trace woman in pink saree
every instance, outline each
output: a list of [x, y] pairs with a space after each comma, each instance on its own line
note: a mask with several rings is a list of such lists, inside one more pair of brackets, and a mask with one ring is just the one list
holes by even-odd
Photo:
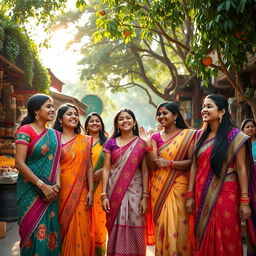
[[189, 190], [186, 194], [187, 200], [186, 204], [188, 212], [193, 213], [195, 204], [195, 219], [194, 230], [196, 241], [196, 256], [202, 256], [206, 255], [213, 256], [224, 256], [243, 255], [243, 251], [241, 235], [241, 220], [247, 220], [248, 224], [248, 238], [249, 244], [247, 250], [249, 255], [256, 255], [255, 246], [255, 223], [255, 187], [256, 177], [254, 168], [252, 168], [251, 155], [249, 140], [250, 138], [232, 125], [228, 111], [228, 104], [225, 98], [219, 95], [212, 94], [206, 97], [203, 103], [202, 114], [203, 120], [206, 125], [206, 129], [198, 131], [196, 139], [196, 147], [192, 166], [189, 186]]
[[147, 212], [148, 186], [148, 171], [144, 157], [145, 153], [145, 144], [138, 136], [138, 126], [134, 115], [132, 111], [126, 109], [118, 112], [114, 119], [114, 132], [110, 139], [106, 142], [105, 149], [103, 176], [103, 193], [101, 194], [102, 206], [107, 214], [107, 221], [106, 225], [108, 233], [107, 256], [142, 256], [146, 255], [145, 213]]

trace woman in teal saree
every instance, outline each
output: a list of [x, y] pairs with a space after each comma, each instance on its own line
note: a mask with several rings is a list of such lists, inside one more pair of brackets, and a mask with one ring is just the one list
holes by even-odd
[[[61, 145], [59, 132], [45, 127], [46, 122], [53, 120], [54, 110], [51, 98], [45, 95], [38, 94], [31, 97], [28, 102], [28, 115], [24, 119], [16, 134], [16, 166], [20, 171], [17, 182], [18, 216], [19, 231], [21, 239], [20, 244], [21, 256], [48, 256], [46, 255], [56, 256], [61, 255], [61, 243], [59, 229], [57, 209], [57, 202], [56, 198], [60, 188], [59, 184], [58, 167]], [[42, 181], [43, 177], [49, 180], [52, 185], [48, 185]], [[41, 191], [41, 196], [37, 191]]]

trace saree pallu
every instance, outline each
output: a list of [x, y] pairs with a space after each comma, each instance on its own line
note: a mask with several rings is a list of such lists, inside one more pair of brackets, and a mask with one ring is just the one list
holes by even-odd
[[[25, 180], [23, 176], [19, 173], [17, 184], [17, 199], [19, 218], [18, 216], [19, 230], [21, 240], [20, 242], [21, 256], [32, 256], [36, 255], [40, 256], [60, 255], [61, 251], [61, 243], [58, 220], [58, 212], [57, 199], [49, 204], [42, 199], [35, 191], [35, 185]], [[28, 154], [25, 163], [37, 177], [43, 176], [49, 179], [53, 183], [55, 183], [57, 174], [57, 169], [60, 155], [61, 145], [59, 132], [55, 131], [52, 129], [47, 129], [37, 137], [33, 142], [28, 145]], [[21, 143], [27, 145], [30, 139], [26, 133], [19, 133], [18, 130], [16, 137], [16, 144]]]
[[[152, 188], [151, 189], [151, 196], [154, 220], [156, 232], [155, 245], [155, 255], [163, 256], [166, 255], [180, 255], [185, 256], [190, 255], [190, 249], [188, 245], [188, 215], [185, 206], [185, 201], [183, 194], [188, 190], [188, 184], [189, 172], [182, 172], [167, 167], [163, 168], [158, 168], [153, 174], [151, 181]], [[158, 150], [159, 156], [161, 158], [178, 161], [187, 159], [187, 153], [195, 134], [195, 130], [184, 129], [164, 143]]]
[[[100, 195], [102, 192], [102, 180], [100, 183], [96, 182], [94, 182], [94, 190], [95, 188], [94, 195], [93, 218], [95, 229], [95, 255], [98, 256], [104, 256], [106, 251], [106, 246], [107, 230], [105, 226], [106, 224], [106, 214], [102, 209]], [[103, 167], [104, 155], [103, 149], [103, 145], [100, 145], [100, 144], [99, 140], [97, 143], [93, 145], [92, 150], [92, 161], [93, 167], [95, 172]]]
[[[249, 137], [240, 132], [235, 127], [229, 132], [228, 139], [228, 143], [229, 145], [226, 158], [221, 171], [221, 178], [216, 177], [211, 170], [210, 165], [210, 160], [214, 139], [209, 140], [203, 144], [198, 153], [198, 162], [197, 160], [198, 169], [196, 177], [195, 194], [196, 211], [195, 224], [195, 234], [197, 245], [196, 256], [202, 256], [206, 255], [213, 256], [217, 255], [220, 256], [243, 255], [243, 250], [241, 236], [241, 220], [239, 216], [240, 192], [240, 187], [237, 174], [235, 170], [235, 156], [244, 143], [248, 141]], [[246, 151], [249, 155], [250, 151]], [[248, 171], [249, 166], [248, 164], [247, 169]]]
[[111, 168], [107, 193], [110, 199], [110, 213], [107, 213], [107, 226], [109, 238], [108, 237], [107, 256], [146, 256], [145, 225], [145, 216], [139, 214], [139, 206], [142, 196], [142, 174], [139, 169], [145, 152], [145, 144], [140, 138], [136, 138], [125, 146], [115, 150], [112, 153], [113, 166]]
[[59, 219], [62, 241], [62, 256], [85, 256], [94, 255], [94, 246], [92, 218], [91, 210], [85, 210], [85, 203], [86, 195], [88, 191], [86, 181], [86, 173], [90, 157], [92, 139], [91, 137], [78, 134], [74, 139], [63, 145], [60, 161], [61, 177], [61, 189], [59, 197]]

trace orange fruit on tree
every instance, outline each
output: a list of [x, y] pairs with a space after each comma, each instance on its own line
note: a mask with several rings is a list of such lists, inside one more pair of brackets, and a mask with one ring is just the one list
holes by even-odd
[[211, 66], [213, 62], [212, 58], [210, 56], [206, 56], [202, 61], [203, 65], [206, 66]]
[[106, 11], [105, 10], [101, 10], [100, 12], [99, 10], [99, 15], [101, 16], [105, 16], [106, 15]]
[[123, 35], [126, 37], [130, 36], [131, 32], [128, 30], [124, 30]]

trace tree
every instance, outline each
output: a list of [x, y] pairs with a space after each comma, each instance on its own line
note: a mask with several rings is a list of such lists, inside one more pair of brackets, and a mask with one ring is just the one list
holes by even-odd
[[[142, 30], [138, 27], [134, 25], [134, 30], [129, 28], [129, 26], [118, 27], [117, 23], [107, 17], [112, 14], [116, 15], [106, 6], [95, 5], [97, 6], [90, 6], [87, 10], [91, 15], [86, 24], [78, 26], [78, 33], [74, 41], [79, 41], [86, 36], [95, 39], [86, 43], [82, 48], [82, 53], [84, 57], [79, 64], [86, 66], [82, 71], [82, 78], [87, 80], [102, 87], [109, 88], [114, 92], [123, 91], [132, 87], [139, 87], [147, 94], [149, 103], [156, 107], [156, 104], [152, 97], [152, 93], [165, 100], [174, 100], [177, 94], [186, 86], [192, 84], [198, 91], [200, 82], [196, 75], [185, 62], [187, 51], [167, 40], [163, 34]], [[183, 26], [182, 25], [174, 30], [168, 27], [165, 28], [165, 33], [169, 33], [181, 41], [185, 46], [189, 44], [193, 29], [193, 25], [187, 13], [185, 14], [187, 23]], [[73, 23], [78, 17], [72, 14], [62, 17], [57, 23], [57, 27], [66, 26], [67, 23]], [[98, 18], [96, 22], [97, 26], [102, 26], [106, 24], [106, 29], [98, 32], [95, 26], [95, 12]], [[114, 34], [108, 39], [102, 39], [103, 36], [110, 35], [109, 29]], [[123, 17], [129, 15], [129, 11], [125, 14], [126, 9], [124, 8], [122, 13]], [[135, 38], [135, 31], [137, 35]]]
[[[153, 35], [157, 35], [165, 39], [165, 44], [176, 45], [175, 50], [183, 56], [183, 60], [186, 60], [188, 70], [195, 72], [199, 76], [207, 83], [211, 76], [215, 76], [220, 72], [224, 73], [227, 79], [233, 87], [251, 107], [256, 119], [256, 103], [254, 97], [254, 93], [249, 92], [242, 84], [240, 78], [243, 67], [247, 62], [248, 58], [248, 54], [255, 54], [256, 28], [254, 14], [256, 10], [256, 2], [253, 0], [208, 0], [204, 1], [196, 0], [179, 0], [175, 1], [165, 0], [152, 1], [148, 0], [106, 0], [101, 2], [103, 6], [98, 6], [99, 10], [106, 4], [109, 10], [105, 16], [99, 16], [97, 21], [98, 31], [94, 37], [99, 40], [103, 37], [111, 39], [119, 39], [123, 38], [126, 43], [133, 42], [133, 38], [139, 35], [142, 39], [153, 40]], [[212, 63], [208, 66], [204, 66], [202, 61], [212, 51], [216, 51], [218, 58], [217, 63]], [[128, 29], [129, 35], [123, 35]], [[181, 36], [177, 38], [177, 32], [180, 32]], [[187, 29], [180, 29], [185, 26]], [[192, 24], [196, 24], [195, 28]]]

